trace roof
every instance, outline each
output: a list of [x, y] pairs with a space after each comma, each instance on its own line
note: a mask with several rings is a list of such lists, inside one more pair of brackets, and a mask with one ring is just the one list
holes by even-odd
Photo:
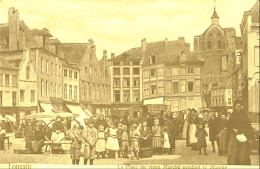
[[219, 18], [217, 12], [216, 13], [216, 8], [214, 8], [214, 11], [211, 18]]
[[62, 43], [58, 45], [57, 48], [58, 53], [62, 52], [64, 55], [64, 59], [68, 62], [75, 63], [79, 63], [81, 62], [81, 58], [85, 55], [84, 54], [88, 49], [88, 44], [86, 43]]
[[0, 57], [0, 68], [14, 69], [19, 69], [17, 68], [6, 60], [2, 57]]
[[[0, 39], [5, 39], [9, 37], [9, 23], [4, 23], [0, 24]], [[19, 28], [22, 29], [26, 31], [30, 31], [26, 24], [25, 24], [23, 20], [22, 20], [20, 21], [19, 22]]]
[[157, 42], [147, 43], [146, 47], [146, 51], [144, 53], [143, 64], [149, 64], [149, 60], [151, 55], [157, 55], [157, 63], [177, 62], [179, 61], [179, 55], [181, 51], [186, 51], [187, 53], [190, 49], [190, 44], [188, 43], [184, 43], [178, 40], [174, 41], [167, 41], [167, 43], [164, 42], [166, 41], [161, 41]]
[[138, 48], [133, 48], [115, 57], [110, 59], [112, 61], [119, 61], [124, 59], [124, 57], [128, 56], [129, 58], [129, 60], [141, 60], [142, 58], [142, 56], [141, 47], [136, 47]]
[[31, 32], [32, 35], [39, 35], [44, 36], [51, 37], [53, 36], [49, 33], [48, 29], [44, 28], [43, 30], [36, 29], [32, 29]]
[[57, 39], [47, 39], [46, 38], [45, 43], [50, 44], [60, 44], [61, 42]]

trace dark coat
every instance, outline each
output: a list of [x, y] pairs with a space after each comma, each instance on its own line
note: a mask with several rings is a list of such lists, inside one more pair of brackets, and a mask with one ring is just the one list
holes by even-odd
[[[242, 111], [239, 111], [235, 110], [231, 115], [229, 120], [228, 127], [228, 135], [230, 135], [230, 140], [228, 146], [228, 153], [227, 164], [230, 165], [249, 165], [251, 164], [250, 157], [250, 149], [249, 145], [248, 140], [254, 140], [254, 137], [253, 130], [248, 117], [246, 113]], [[248, 141], [247, 142], [242, 142], [244, 143], [239, 142], [236, 138], [236, 135], [242, 133], [246, 136]], [[237, 129], [238, 131], [236, 134], [233, 129]]]
[[218, 130], [219, 126], [219, 119], [217, 117], [214, 119], [210, 118], [209, 121], [209, 125], [208, 123], [209, 129], [209, 141], [217, 141]]
[[208, 136], [208, 134], [204, 128], [202, 129], [200, 129], [198, 128], [195, 134], [195, 136], [197, 139], [197, 148], [203, 148], [207, 147], [205, 136], [206, 138]]

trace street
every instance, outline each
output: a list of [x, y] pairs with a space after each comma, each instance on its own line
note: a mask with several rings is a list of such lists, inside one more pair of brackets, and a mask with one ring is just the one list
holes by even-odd
[[[99, 159], [94, 161], [94, 165], [121, 165], [125, 164], [138, 165], [146, 165], [151, 164], [155, 165], [161, 164], [168, 165], [179, 164], [208, 165], [225, 165], [227, 160], [227, 156], [220, 156], [216, 153], [212, 153], [212, 149], [210, 144], [208, 142], [207, 152], [208, 150], [209, 155], [205, 156], [202, 152], [202, 155], [198, 155], [198, 151], [193, 151], [186, 147], [186, 143], [185, 140], [176, 140], [176, 149], [174, 155], [155, 155], [152, 157], [133, 161], [129, 159], [120, 158], [118, 159]], [[2, 150], [0, 153], [0, 164], [7, 163], [31, 163], [52, 164], [71, 164], [70, 155], [68, 154], [60, 154], [62, 155], [54, 154], [14, 154], [11, 146], [11, 148], [4, 153]], [[252, 165], [259, 165], [259, 156], [255, 154], [251, 154], [251, 161]], [[80, 164], [83, 165], [83, 159], [81, 158]]]

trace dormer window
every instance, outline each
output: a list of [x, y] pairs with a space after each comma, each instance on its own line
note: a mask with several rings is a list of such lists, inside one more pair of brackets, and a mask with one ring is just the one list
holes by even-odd
[[150, 58], [150, 64], [155, 64], [157, 61], [157, 56], [155, 55], [151, 55]]
[[211, 49], [211, 41], [208, 41], [208, 45], [207, 43], [208, 46], [208, 49]]

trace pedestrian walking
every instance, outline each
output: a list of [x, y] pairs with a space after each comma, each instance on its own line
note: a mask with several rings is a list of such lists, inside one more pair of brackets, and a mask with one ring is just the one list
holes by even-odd
[[80, 130], [78, 125], [73, 125], [72, 124], [71, 129], [68, 130], [66, 134], [67, 136], [71, 141], [70, 152], [73, 166], [74, 165], [79, 165], [81, 153], [82, 142], [83, 140], [82, 131]]
[[199, 150], [199, 155], [201, 155], [201, 149], [205, 150], [204, 151], [204, 154], [207, 155], [208, 155], [206, 149], [207, 145], [206, 140], [205, 138], [209, 135], [208, 134], [205, 129], [205, 126], [202, 124], [200, 124], [196, 131], [196, 134], [195, 135], [197, 139], [197, 147]]
[[94, 120], [91, 118], [85, 120], [86, 127], [83, 132], [83, 136], [85, 145], [84, 150], [84, 165], [87, 165], [88, 159], [90, 163], [90, 165], [94, 165], [93, 164], [95, 157], [96, 148], [97, 136], [97, 130], [94, 126]]
[[250, 154], [250, 145], [252, 145], [255, 140], [255, 138], [251, 124], [247, 115], [242, 108], [242, 103], [240, 100], [236, 100], [234, 104], [234, 110], [232, 114], [230, 116], [228, 124], [228, 131], [230, 136], [230, 140], [228, 146], [228, 151], [227, 164], [230, 165], [251, 165]]

